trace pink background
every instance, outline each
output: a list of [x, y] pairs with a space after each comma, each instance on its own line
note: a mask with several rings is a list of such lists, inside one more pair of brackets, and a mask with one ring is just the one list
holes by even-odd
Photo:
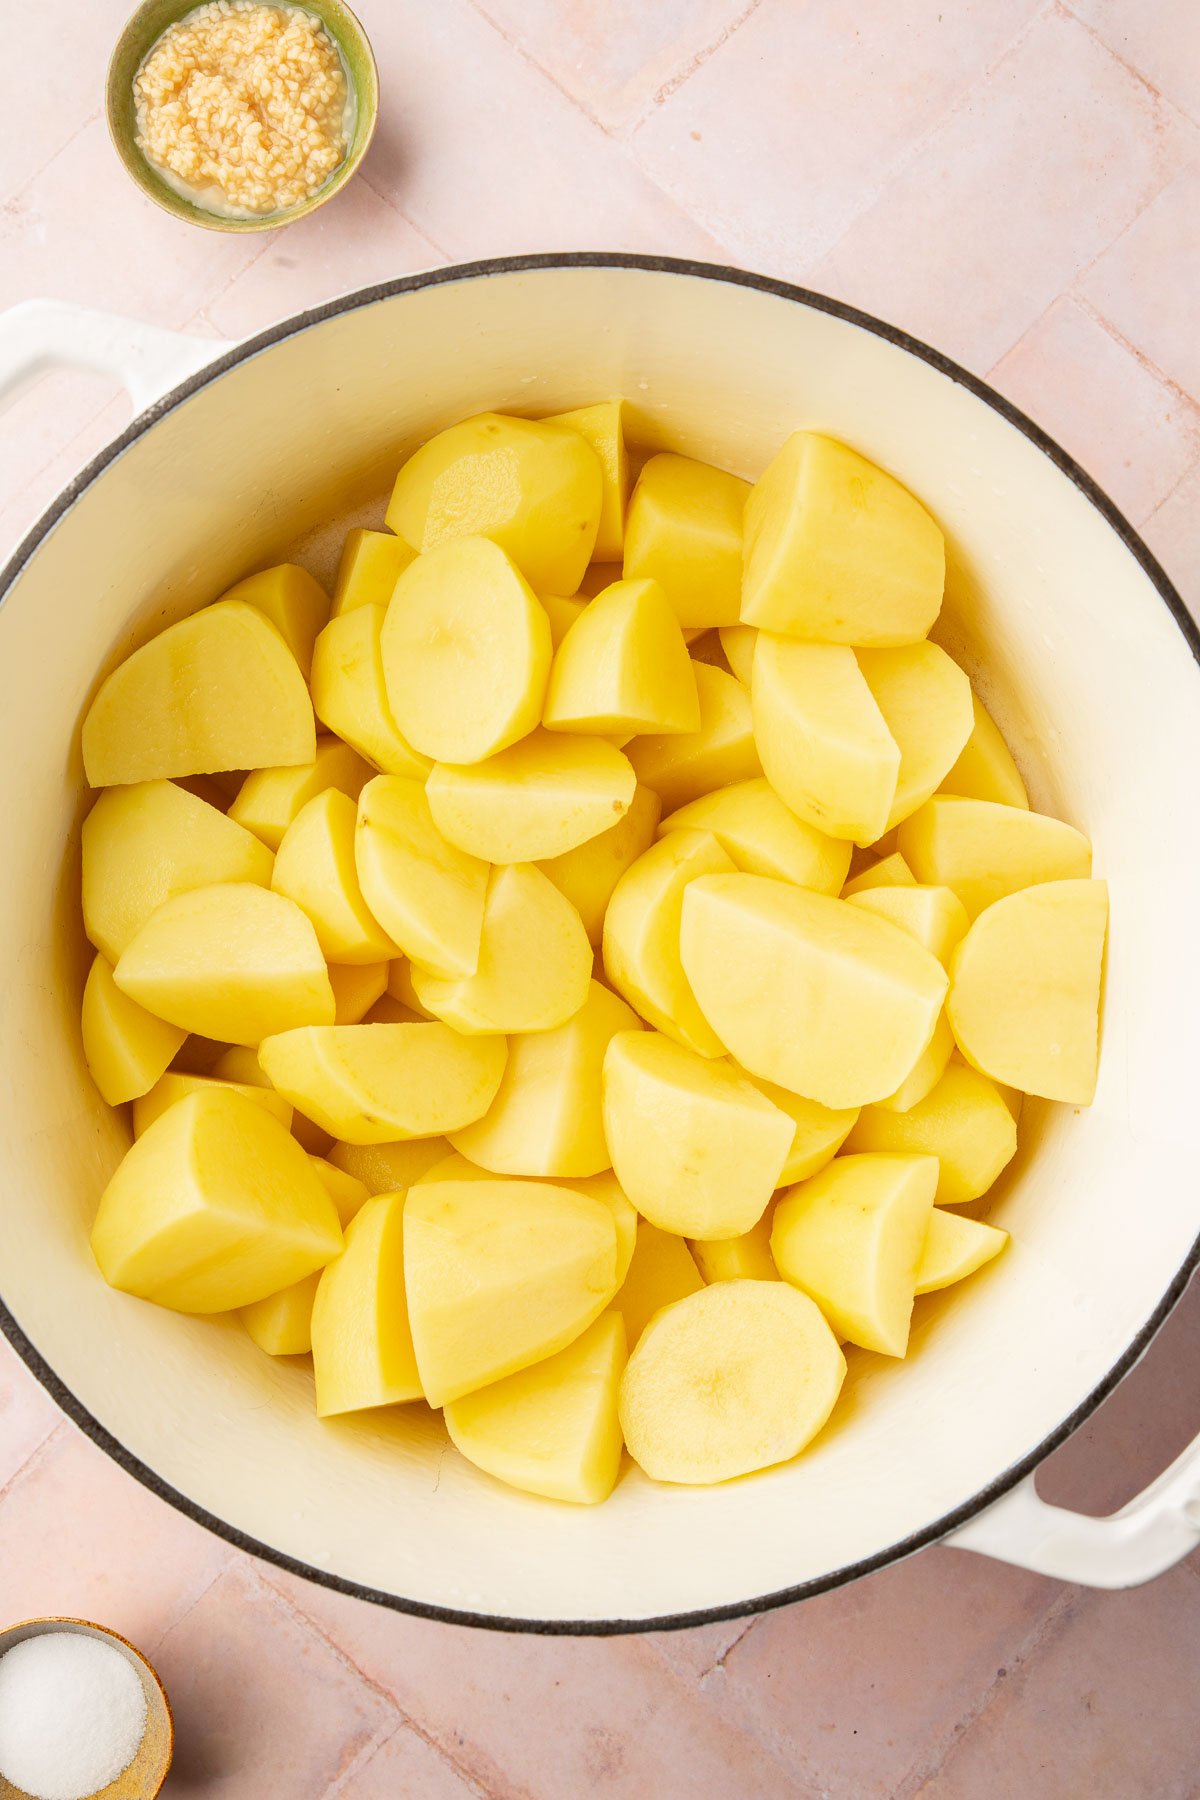
[[[990, 379], [1076, 454], [1142, 530], [1194, 607], [1200, 575], [1200, 17], [1194, 0], [418, 0], [359, 0], [381, 64], [383, 106], [378, 140], [352, 188], [313, 219], [277, 236], [220, 238], [177, 224], [140, 197], [110, 151], [101, 111], [104, 64], [126, 11], [124, 0], [40, 0], [10, 12], [12, 58], [0, 176], [0, 305], [49, 294], [216, 336], [238, 337], [338, 291], [447, 261], [533, 249], [622, 248], [728, 261], [812, 285], [903, 325]], [[237, 1554], [151, 1497], [66, 1423], [7, 1348], [0, 1353], [0, 1621], [60, 1610], [111, 1622], [156, 1660], [178, 1709], [179, 1758], [167, 1792], [235, 1800], [480, 1800], [574, 1800], [575, 1796], [982, 1800], [1183, 1800], [1200, 1792], [1200, 1557], [1138, 1592], [1093, 1594], [940, 1548], [833, 1595], [766, 1616], [678, 1634], [598, 1642], [506, 1637], [413, 1621], [323, 1592]], [[1045, 1496], [1097, 1513], [1123, 1502], [1200, 1428], [1200, 1292], [1192, 1291], [1134, 1376], [1043, 1472]], [[127, 408], [100, 380], [55, 374], [23, 393], [0, 438], [0, 560], [75, 469], [120, 426]]]

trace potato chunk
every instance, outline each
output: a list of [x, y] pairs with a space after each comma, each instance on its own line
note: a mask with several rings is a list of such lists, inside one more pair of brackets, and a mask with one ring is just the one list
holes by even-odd
[[661, 811], [661, 802], [652, 789], [638, 785], [629, 808], [614, 825], [559, 856], [539, 861], [537, 865], [579, 912], [590, 942], [595, 946], [601, 943], [606, 912], [613, 892], [622, 875], [653, 842]]
[[404, 777], [380, 775], [366, 785], [359, 797], [355, 847], [356, 866], [365, 901], [379, 923], [404, 953], [435, 973], [450, 977], [474, 974], [477, 966], [489, 872], [488, 864], [451, 844], [436, 827], [422, 783]]
[[693, 666], [679, 626], [658, 582], [646, 579], [618, 581], [595, 597], [568, 631], [556, 653], [546, 695], [544, 723], [550, 730], [605, 734], [696, 733], [701, 721]]
[[266, 1039], [259, 1049], [261, 1065], [276, 1089], [338, 1139], [364, 1145], [441, 1136], [482, 1116], [496, 1095], [506, 1062], [505, 1040], [498, 1037], [463, 1038], [439, 1022], [322, 1027], [287, 1031]]
[[535, 591], [573, 594], [593, 553], [605, 494], [601, 461], [583, 435], [569, 426], [484, 413], [443, 430], [423, 444], [400, 469], [387, 511], [387, 525], [419, 552], [467, 535], [488, 537], [508, 554]]
[[692, 1239], [689, 1244], [696, 1265], [706, 1285], [719, 1281], [740, 1279], [777, 1280], [779, 1276], [770, 1253], [770, 1237], [773, 1221], [773, 1207], [769, 1206], [758, 1222], [747, 1231], [735, 1237], [714, 1240]]
[[540, 1182], [495, 1179], [421, 1184], [410, 1189], [405, 1207], [404, 1248], [409, 1317], [423, 1389], [431, 1405], [440, 1406], [556, 1353], [580, 1335], [608, 1303], [616, 1289], [616, 1230], [610, 1210], [600, 1201], [563, 1186]]
[[1029, 808], [1028, 795], [1018, 767], [999, 729], [978, 696], [972, 694], [973, 727], [964, 749], [940, 784], [940, 792], [994, 802], [1025, 809]]
[[856, 651], [856, 660], [889, 731], [901, 753], [895, 793], [887, 821], [890, 830], [931, 796], [964, 748], [973, 729], [972, 694], [967, 676], [940, 647], [925, 640], [899, 647]]
[[841, 1147], [859, 1115], [859, 1108], [832, 1109], [793, 1093], [771, 1082], [758, 1079], [754, 1083], [776, 1107], [788, 1114], [794, 1128], [793, 1141], [786, 1161], [777, 1181], [778, 1188], [789, 1186], [815, 1173], [830, 1161]]
[[90, 1241], [104, 1278], [113, 1286], [182, 1312], [209, 1313], [240, 1308], [296, 1282], [331, 1260], [341, 1250], [342, 1236], [335, 1207], [298, 1144], [261, 1106], [224, 1085], [214, 1084], [171, 1107], [133, 1144], [103, 1193]]
[[706, 1020], [733, 1057], [751, 1073], [832, 1108], [849, 1108], [883, 1098], [899, 1084], [930, 1040], [946, 993], [947, 975], [935, 959], [899, 929], [844, 902], [756, 875], [703, 875], [684, 890], [680, 944], [682, 968]]
[[705, 1284], [684, 1238], [661, 1230], [645, 1219], [638, 1219], [634, 1250], [615, 1304], [624, 1316], [630, 1348], [636, 1344], [650, 1320], [665, 1306], [700, 1290]]
[[751, 1229], [767, 1208], [796, 1135], [793, 1121], [725, 1060], [707, 1060], [656, 1032], [633, 1031], [616, 1034], [608, 1044], [603, 1071], [603, 1109], [605, 1134], [618, 1182], [642, 1215], [664, 1230], [703, 1239], [733, 1237]]
[[93, 1079], [106, 1103], [114, 1107], [145, 1093], [156, 1084], [184, 1042], [186, 1032], [152, 1015], [121, 991], [114, 982], [111, 966], [99, 952], [93, 962], [84, 987], [81, 1024], [84, 1055]]
[[335, 1004], [324, 961], [311, 922], [291, 900], [253, 885], [228, 882], [175, 895], [156, 910], [121, 955], [113, 974], [118, 987], [149, 1011], [179, 1027], [219, 1041], [256, 1047], [267, 1035], [304, 1025], [332, 1025]]
[[723, 1481], [791, 1459], [805, 1447], [827, 1421], [845, 1378], [845, 1358], [819, 1310], [805, 1295], [779, 1281], [732, 1280], [717, 1283], [668, 1307], [651, 1321], [628, 1360], [620, 1391], [620, 1422], [631, 1455], [652, 1479], [690, 1484]]
[[676, 830], [700, 830], [712, 832], [738, 870], [784, 880], [834, 896], [841, 890], [851, 858], [850, 843], [831, 837], [801, 820], [783, 803], [765, 778], [755, 778], [714, 790], [671, 813], [660, 825], [660, 836]]
[[916, 1293], [920, 1295], [945, 1288], [965, 1278], [999, 1254], [1009, 1242], [1008, 1232], [987, 1223], [935, 1207], [932, 1213], [918, 1270]]
[[317, 634], [329, 620], [330, 598], [309, 572], [297, 564], [282, 563], [244, 578], [221, 597], [223, 601], [240, 601], [255, 607], [274, 624], [295, 658], [306, 680], [310, 673], [313, 648]]
[[629, 496], [630, 476], [624, 429], [624, 399], [614, 398], [555, 415], [546, 422], [568, 427], [580, 434], [595, 452], [602, 469], [602, 495], [596, 538], [591, 557], [597, 562], [619, 561], [623, 552], [626, 510]]
[[698, 662], [693, 667], [700, 712], [700, 728], [694, 732], [638, 737], [628, 746], [628, 756], [638, 780], [655, 789], [666, 812], [672, 811], [714, 789], [763, 774], [754, 736], [749, 696], [731, 674]]
[[328, 1152], [328, 1160], [334, 1167], [361, 1182], [371, 1195], [409, 1188], [426, 1172], [450, 1153], [450, 1145], [444, 1137], [439, 1137], [364, 1145], [336, 1141]]
[[959, 1047], [973, 1066], [1005, 1084], [1048, 1098], [1084, 1106], [1093, 1100], [1097, 1076], [1100, 989], [1107, 918], [1107, 887], [1103, 881], [1061, 880], [1025, 888], [984, 909], [955, 951], [947, 1013]]
[[508, 1486], [550, 1498], [580, 1504], [594, 1504], [606, 1499], [617, 1482], [623, 1445], [618, 1416], [618, 1390], [626, 1359], [626, 1333], [620, 1312], [606, 1311], [569, 1346], [547, 1359], [446, 1405], [445, 1422], [452, 1442], [466, 1459]]
[[[232, 1077], [224, 1072], [208, 1076], [169, 1070], [145, 1094], [135, 1099], [132, 1111], [133, 1136], [138, 1139], [167, 1110], [192, 1093], [209, 1091], [218, 1086], [232, 1089], [270, 1113], [288, 1131], [293, 1125], [293, 1109], [290, 1103], [268, 1085], [263, 1077], [252, 1081]], [[221, 1069], [220, 1061], [213, 1069]], [[254, 1056], [252, 1050], [245, 1055]]]
[[311, 1322], [313, 1305], [321, 1272], [317, 1271], [284, 1289], [241, 1309], [239, 1315], [248, 1334], [261, 1350], [273, 1356], [307, 1355], [312, 1349]]
[[660, 582], [681, 626], [700, 629], [738, 623], [741, 590], [743, 514], [750, 484], [723, 471], [679, 455], [666, 453], [652, 456], [643, 467], [631, 496], [625, 534], [624, 573], [626, 578], [651, 577]]
[[924, 639], [941, 609], [945, 572], [944, 538], [928, 511], [896, 479], [844, 444], [812, 432], [797, 432], [788, 438], [750, 493], [745, 512], [745, 563], [741, 612], [743, 622], [798, 638], [841, 645], [896, 646]]
[[380, 926], [363, 897], [355, 865], [355, 834], [357, 810], [354, 800], [331, 787], [307, 802], [289, 827], [277, 852], [271, 888], [295, 902], [312, 922], [323, 956], [332, 963], [370, 964], [392, 959], [398, 948]]
[[922, 1099], [903, 1112], [874, 1106], [864, 1108], [846, 1143], [853, 1152], [925, 1153], [938, 1157], [940, 1168], [936, 1196], [938, 1206], [960, 1205], [983, 1195], [1015, 1155], [1017, 1144], [1016, 1124], [1002, 1095], [991, 1081], [970, 1067], [950, 1060], [941, 1077]]
[[787, 1192], [776, 1205], [771, 1241], [772, 1256], [782, 1277], [808, 1293], [840, 1336], [864, 1348], [899, 1358], [906, 1354], [915, 1287], [938, 1179], [938, 1163], [932, 1155], [848, 1155], [839, 1157], [815, 1176]]
[[318, 737], [314, 762], [290, 768], [269, 768], [252, 771], [245, 778], [228, 809], [228, 817], [246, 828], [271, 850], [276, 852], [287, 830], [301, 810], [312, 798], [332, 787], [354, 801], [373, 770], [350, 746], [326, 734]]
[[859, 885], [852, 896], [845, 888], [842, 897], [851, 901], [855, 906], [888, 920], [913, 937], [947, 969], [954, 949], [965, 934], [970, 922], [965, 909], [953, 890], [945, 886], [910, 883], [873, 884], [866, 889]]
[[332, 617], [368, 604], [386, 607], [401, 573], [414, 559], [416, 552], [402, 539], [390, 532], [356, 528], [348, 532], [339, 565], [332, 602]]
[[328, 973], [335, 1000], [335, 1024], [348, 1025], [362, 1022], [366, 1014], [387, 990], [391, 963], [381, 962], [360, 965], [342, 964], [330, 965]]
[[412, 1401], [423, 1397], [406, 1305], [404, 1249], [404, 1192], [390, 1192], [368, 1199], [347, 1229], [344, 1250], [320, 1276], [312, 1311], [311, 1330], [318, 1416], [327, 1417], [367, 1408]]
[[381, 645], [385, 609], [372, 605], [364, 605], [331, 619], [318, 637], [314, 650], [311, 680], [313, 706], [320, 721], [378, 770], [425, 780], [431, 761], [415, 750], [401, 734], [387, 701]]
[[916, 885], [915, 878], [901, 855], [897, 852], [892, 852], [869, 865], [845, 883], [841, 891], [841, 898], [849, 900], [860, 894], [877, 890], [912, 887]]
[[372, 1194], [364, 1182], [318, 1155], [309, 1154], [310, 1163], [334, 1203], [343, 1231]]
[[758, 634], [756, 628], [746, 625], [738, 624], [719, 628], [719, 639], [731, 672], [748, 689], [751, 685], [754, 652]]
[[1091, 874], [1091, 847], [1084, 835], [1068, 824], [1045, 815], [994, 802], [936, 794], [900, 826], [897, 845], [920, 883], [949, 886], [958, 895], [971, 919], [1003, 896], [1035, 884], [1085, 878]]
[[638, 780], [628, 759], [609, 743], [595, 738], [538, 731], [479, 765], [436, 764], [427, 781], [426, 792], [435, 825], [449, 841], [468, 853], [494, 863], [537, 862], [562, 855], [615, 825], [632, 804]]

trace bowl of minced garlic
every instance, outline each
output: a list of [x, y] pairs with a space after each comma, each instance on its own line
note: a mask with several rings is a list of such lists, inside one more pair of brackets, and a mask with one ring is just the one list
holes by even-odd
[[107, 81], [107, 112], [111, 136], [128, 172], [149, 197], [182, 220], [220, 231], [259, 231], [292, 223], [332, 197], [351, 177], [370, 144], [378, 108], [377, 72], [369, 43], [357, 20], [341, 0], [310, 0], [304, 5], [277, 0], [147, 0], [128, 22], [113, 53]]

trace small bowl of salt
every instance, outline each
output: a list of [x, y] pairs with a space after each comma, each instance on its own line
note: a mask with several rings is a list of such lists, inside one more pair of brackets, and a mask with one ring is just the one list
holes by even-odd
[[174, 1734], [170, 1704], [156, 1672], [138, 1650], [115, 1632], [85, 1621], [66, 1618], [46, 1618], [20, 1623], [0, 1632], [0, 1800], [151, 1800], [160, 1792], [171, 1763]]

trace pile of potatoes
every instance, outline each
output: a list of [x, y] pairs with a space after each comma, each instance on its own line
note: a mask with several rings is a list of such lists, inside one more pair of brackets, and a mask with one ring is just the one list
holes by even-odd
[[132, 1105], [133, 1144], [102, 1196], [91, 1242], [104, 1278], [130, 1294], [190, 1313], [239, 1313], [265, 1352], [312, 1356], [321, 1416], [425, 1400], [465, 1457], [505, 1483], [569, 1502], [601, 1501], [617, 1481], [623, 1445], [652, 1478], [715, 1482], [795, 1457], [827, 1420], [846, 1374], [843, 1346], [903, 1358], [915, 1297], [964, 1278], [1002, 1250], [1007, 1234], [967, 1212], [1014, 1157], [1022, 1092], [1082, 1106], [1095, 1088], [1106, 892], [1077, 829], [1032, 811], [1014, 760], [963, 671], [927, 635], [943, 603], [944, 538], [919, 500], [849, 447], [808, 431], [791, 436], [755, 485], [677, 454], [650, 454], [633, 485], [620, 400], [537, 422], [487, 413], [440, 432], [403, 464], [381, 529], [350, 532], [332, 599], [296, 564], [264, 570], [136, 650], [101, 684], [82, 726], [84, 768], [99, 796], [83, 827], [83, 923], [96, 952], [83, 999], [83, 1049], [105, 1101]]

